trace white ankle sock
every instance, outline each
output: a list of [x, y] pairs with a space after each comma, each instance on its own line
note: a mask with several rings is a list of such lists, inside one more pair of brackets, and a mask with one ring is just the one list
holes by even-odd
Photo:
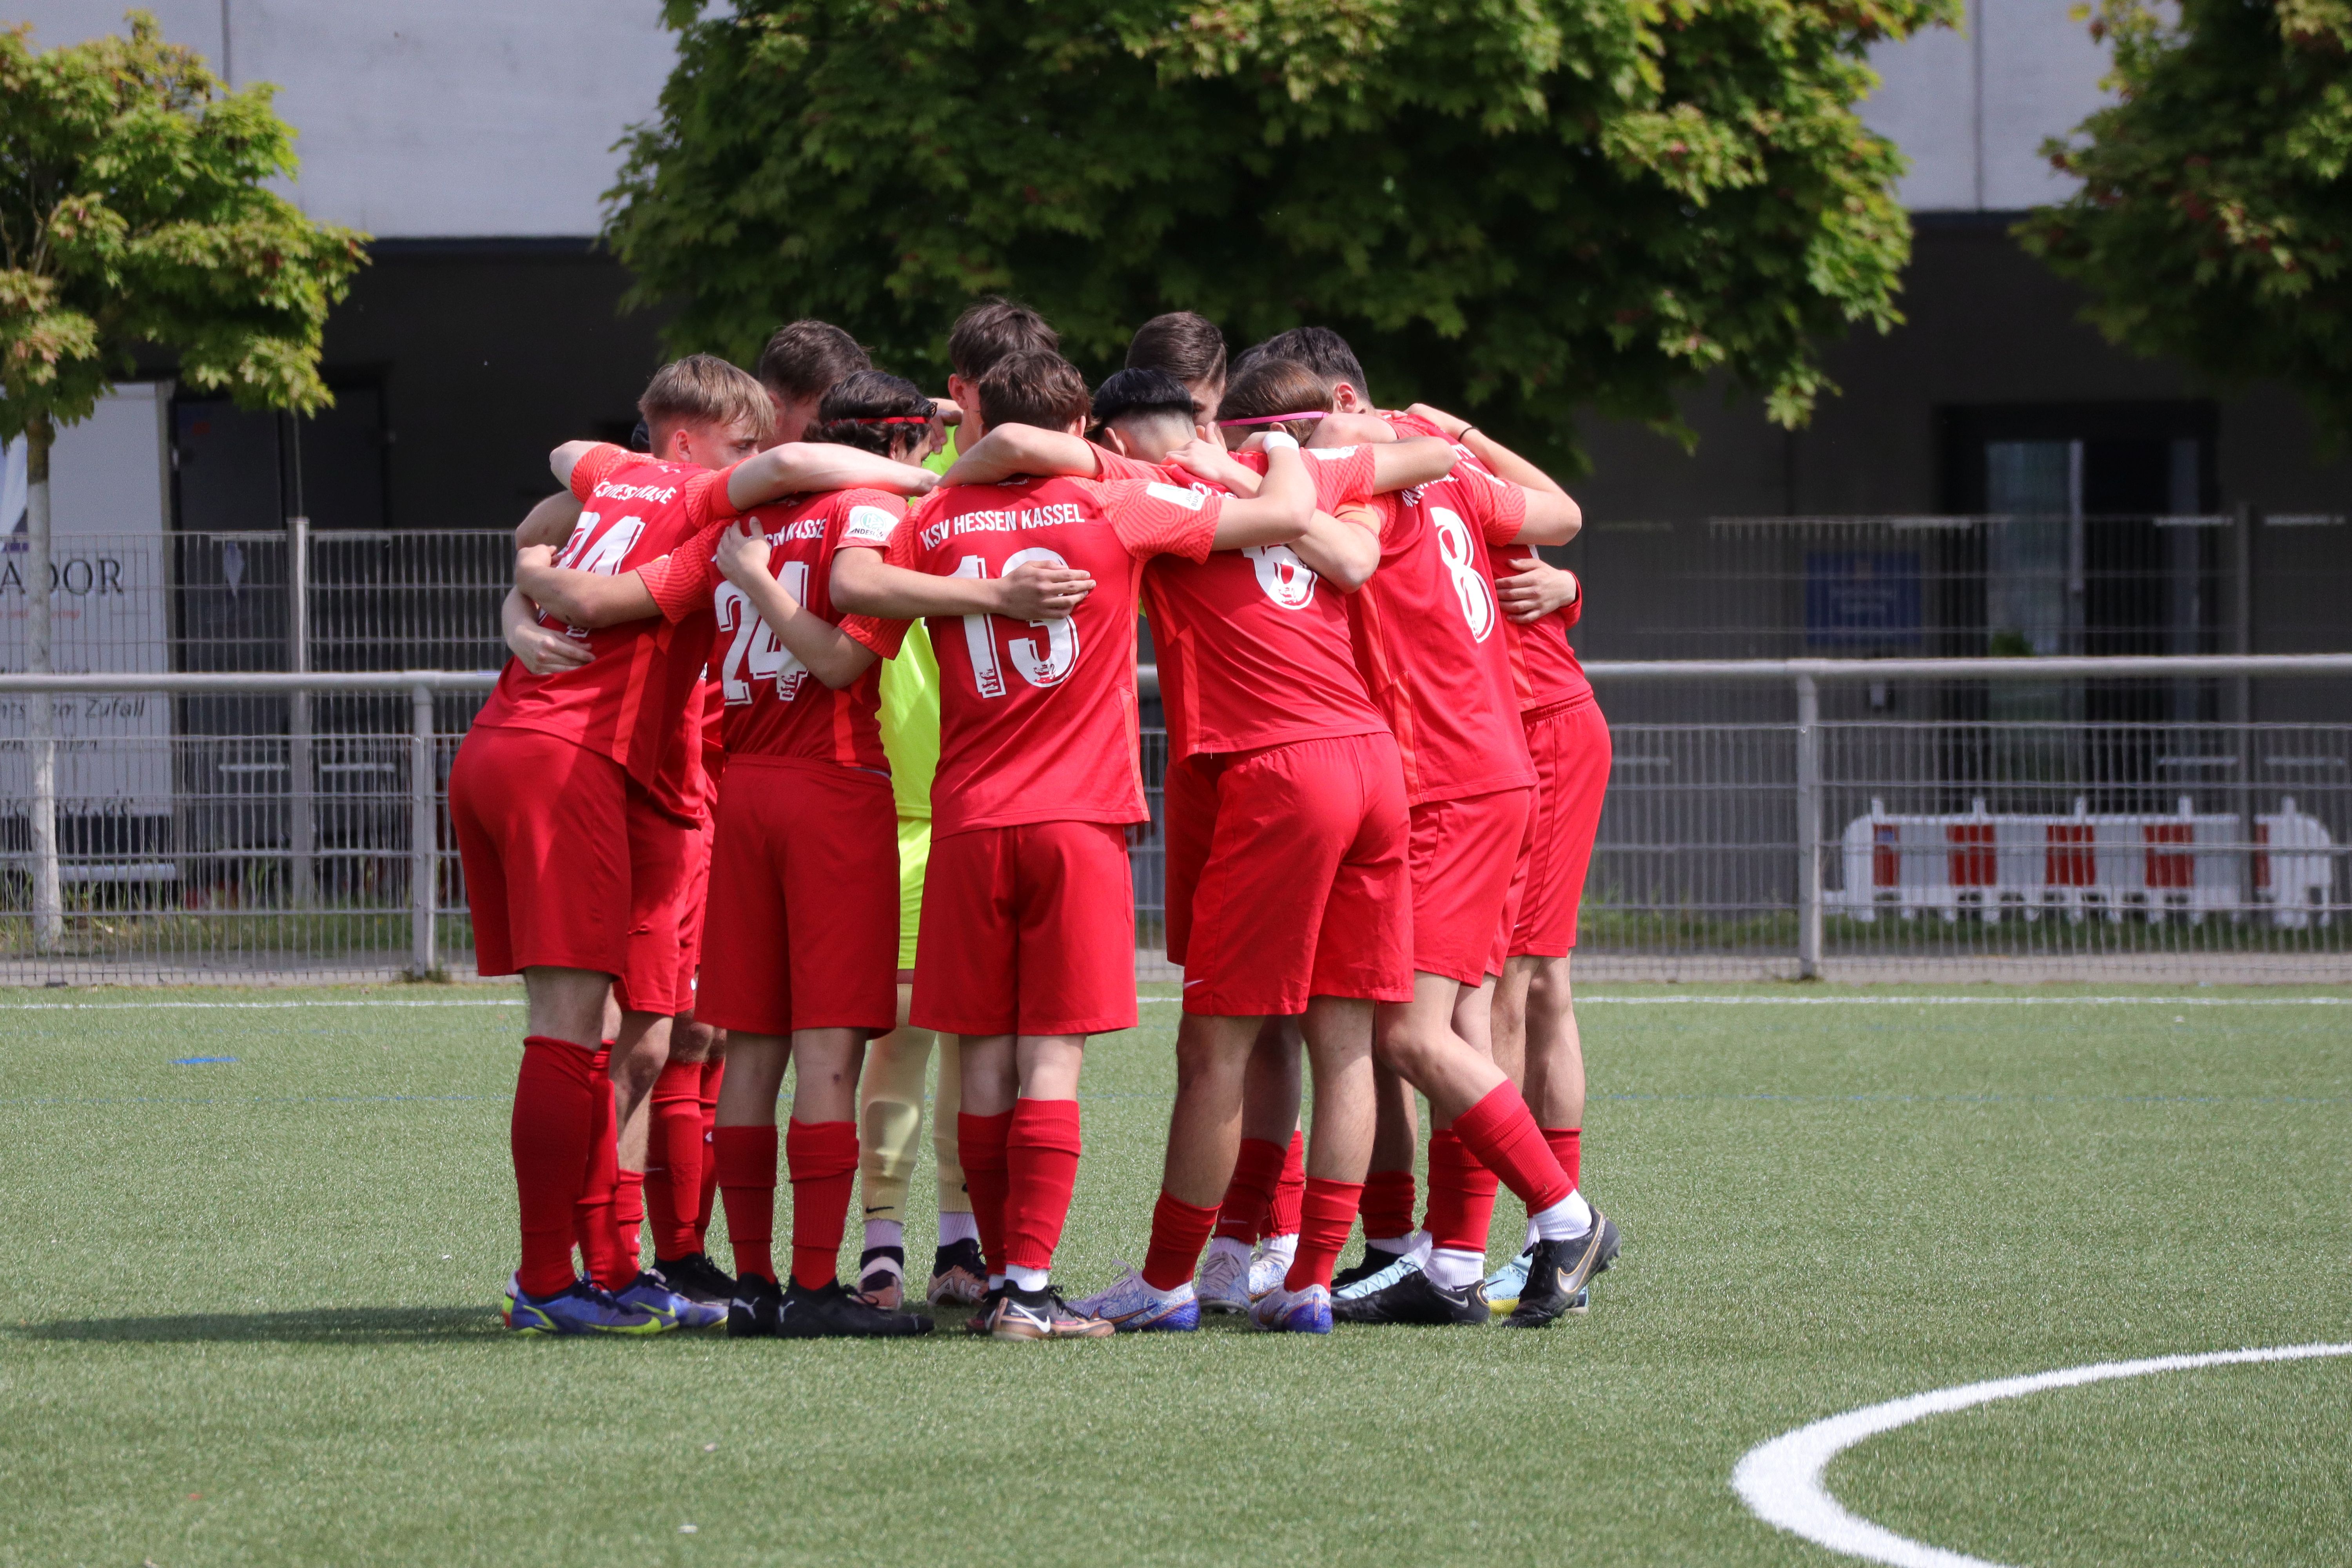
[[1050, 1268], [1027, 1268], [1014, 1266], [1007, 1268], [1006, 1280], [1012, 1287], [1026, 1291], [1034, 1291], [1045, 1289], [1050, 1280]]
[[1244, 1268], [1250, 1263], [1250, 1250], [1245, 1245], [1231, 1238], [1220, 1237], [1213, 1238], [1210, 1244], [1208, 1255], [1213, 1258], [1222, 1254], [1233, 1258]]
[[904, 1250], [904, 1229], [902, 1222], [887, 1220], [867, 1220], [864, 1226], [864, 1248], [869, 1251], [878, 1247], [890, 1247]]
[[1485, 1271], [1484, 1254], [1465, 1249], [1436, 1248], [1431, 1254], [1424, 1269], [1433, 1282], [1449, 1289], [1459, 1289], [1483, 1278]]
[[1571, 1240], [1585, 1234], [1592, 1226], [1592, 1212], [1580, 1192], [1573, 1189], [1565, 1199], [1531, 1215], [1531, 1225], [1540, 1239], [1556, 1241]]
[[1531, 1216], [1527, 1226], [1522, 1251], [1531, 1250], [1540, 1237]]
[[1261, 1243], [1261, 1251], [1265, 1258], [1278, 1262], [1286, 1269], [1295, 1259], [1299, 1238], [1297, 1232], [1266, 1238]]
[[976, 1220], [970, 1211], [942, 1211], [939, 1217], [939, 1245], [943, 1248], [961, 1241], [978, 1239]]

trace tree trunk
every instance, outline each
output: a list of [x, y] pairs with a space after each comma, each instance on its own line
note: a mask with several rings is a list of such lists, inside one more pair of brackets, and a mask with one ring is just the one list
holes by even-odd
[[[44, 691], [27, 694], [28, 737], [31, 768], [30, 832], [33, 933], [37, 952], [54, 952], [63, 939], [62, 904], [57, 836], [55, 697]], [[26, 430], [28, 481], [26, 590], [27, 599], [26, 648], [29, 673], [52, 673], [50, 462], [55, 426], [44, 416], [34, 419]]]

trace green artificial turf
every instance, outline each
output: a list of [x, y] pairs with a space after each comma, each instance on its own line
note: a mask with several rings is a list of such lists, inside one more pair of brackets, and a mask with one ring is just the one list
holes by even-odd
[[[1626, 1250], [1587, 1317], [1543, 1331], [1346, 1330], [1325, 1341], [1237, 1331], [1014, 1347], [944, 1334], [900, 1344], [515, 1340], [491, 1316], [514, 1249], [505, 1137], [520, 1010], [479, 1005], [21, 1010], [25, 1003], [465, 1002], [512, 994], [491, 987], [0, 994], [0, 1215], [16, 1253], [0, 1289], [0, 1564], [485, 1563], [1830, 1563], [1830, 1555], [1755, 1521], [1727, 1483], [1751, 1445], [1829, 1413], [1954, 1384], [2116, 1358], [2352, 1338], [2352, 1006], [1938, 1005], [1811, 986], [1702, 989], [1764, 1005], [1609, 1000], [1682, 994], [1612, 987], [1581, 1008], [1592, 1074], [1586, 1188], [1624, 1225]], [[1919, 1539], [2011, 1563], [2352, 1562], [2352, 1360], [2111, 1382], [1930, 1419], [1847, 1452], [1828, 1476], [1847, 1508]], [[1086, 1072], [1087, 1159], [1058, 1271], [1081, 1289], [1141, 1252], [1168, 1106], [1172, 1006], [1158, 1003], [1140, 1031], [1099, 1041]], [[1507, 1196], [1496, 1213], [1498, 1261], [1522, 1223]], [[909, 1225], [918, 1260], [931, 1231], [927, 1205]]]

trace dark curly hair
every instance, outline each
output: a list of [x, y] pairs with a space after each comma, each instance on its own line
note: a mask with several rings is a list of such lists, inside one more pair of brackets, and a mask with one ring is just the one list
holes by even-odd
[[808, 426], [803, 439], [845, 445], [889, 458], [922, 442], [934, 412], [934, 403], [908, 380], [883, 372], [866, 369], [851, 374], [832, 385], [822, 399], [815, 420]]

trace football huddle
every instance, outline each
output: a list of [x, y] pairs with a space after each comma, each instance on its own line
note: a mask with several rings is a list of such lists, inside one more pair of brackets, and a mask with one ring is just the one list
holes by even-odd
[[[1323, 327], [1287, 330], [1232, 359], [1215, 324], [1186, 312], [1146, 322], [1118, 371], [1091, 391], [1036, 311], [989, 298], [955, 321], [945, 398], [884, 371], [840, 328], [803, 320], [776, 331], [751, 373], [704, 353], [663, 366], [643, 393], [638, 449], [571, 441], [550, 456], [562, 489], [524, 520], [502, 626], [512, 657], [455, 757], [447, 797], [470, 900], [479, 973], [523, 975], [529, 1016], [509, 1131], [521, 1235], [503, 1319], [518, 1333], [642, 1333], [721, 1326], [737, 1337], [911, 1336], [935, 1327], [917, 1302], [969, 1307], [968, 1332], [1012, 1342], [1189, 1331], [1223, 1311], [1271, 1331], [1328, 1333], [1337, 1323], [1538, 1328], [1584, 1310], [1620, 1240], [1579, 1189], [1585, 1077], [1569, 985], [1580, 899], [1611, 765], [1610, 734], [1570, 644], [1582, 584], [1536, 552], [1575, 536], [1578, 504], [1535, 465], [1442, 409], [1381, 409], [1347, 342]], [[1175, 1107], [1141, 1263], [1080, 1296], [1053, 1273], [1082, 1154], [1079, 1080], [1088, 1037], [1137, 1026], [1137, 932], [1129, 830], [1150, 821], [1139, 751], [1139, 614], [1165, 714], [1165, 947], [1182, 973]], [[938, 1237], [928, 1275], [909, 1275], [907, 1207], [934, 1048]], [[1486, 1246], [1500, 1187], [1525, 1206], [1525, 1250], [1490, 1276]], [[837, 1268], [853, 1200], [864, 1205], [863, 1253], [854, 1279]], [[779, 1145], [791, 1192], [787, 1257], [775, 1245]], [[1420, 1098], [1428, 1102], [1426, 1200], [1415, 1184]]]

